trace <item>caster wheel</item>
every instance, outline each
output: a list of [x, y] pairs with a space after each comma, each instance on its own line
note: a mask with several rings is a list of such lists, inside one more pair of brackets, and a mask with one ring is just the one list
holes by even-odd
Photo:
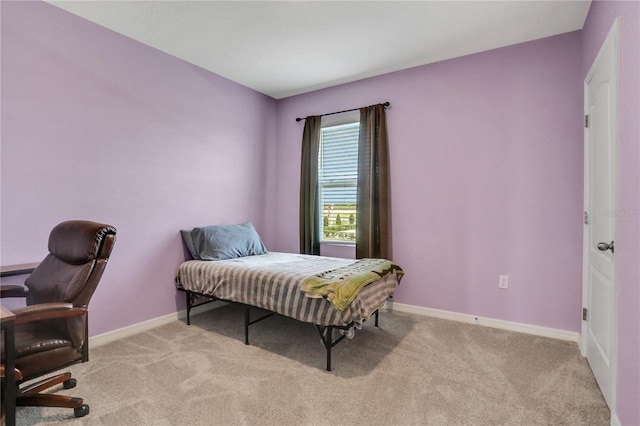
[[81, 407], [75, 408], [74, 409], [74, 416], [77, 417], [83, 417], [90, 413], [89, 412], [89, 407], [87, 404], [83, 404]]
[[76, 379], [71, 378], [63, 382], [63, 385], [64, 389], [70, 389], [75, 387], [76, 385]]

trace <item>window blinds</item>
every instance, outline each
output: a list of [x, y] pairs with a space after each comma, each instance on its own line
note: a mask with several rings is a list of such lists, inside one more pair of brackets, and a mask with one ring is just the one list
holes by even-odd
[[318, 177], [322, 210], [330, 206], [356, 203], [357, 177], [359, 122], [352, 123], [322, 128], [321, 136]]

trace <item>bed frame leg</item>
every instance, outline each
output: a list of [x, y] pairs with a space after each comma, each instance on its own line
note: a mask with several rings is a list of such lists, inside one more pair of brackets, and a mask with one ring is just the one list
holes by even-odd
[[331, 364], [332, 358], [331, 360], [333, 337], [333, 327], [329, 325], [326, 329], [326, 340], [324, 341], [326, 349], [326, 369], [327, 371], [331, 371]]
[[192, 299], [191, 293], [190, 291], [186, 291], [185, 294], [186, 294], [187, 312], [187, 325], [191, 325], [190, 318], [190, 314], [192, 307], [193, 300]]
[[333, 340], [333, 326], [320, 326], [316, 324], [315, 326], [320, 336], [322, 345], [326, 348], [326, 370], [331, 372], [331, 352], [334, 345]]
[[249, 345], [249, 335], [250, 315], [250, 307], [247, 305], [245, 305], [244, 313], [245, 318], [245, 322], [244, 326], [245, 330], [245, 337], [244, 341], [245, 345]]

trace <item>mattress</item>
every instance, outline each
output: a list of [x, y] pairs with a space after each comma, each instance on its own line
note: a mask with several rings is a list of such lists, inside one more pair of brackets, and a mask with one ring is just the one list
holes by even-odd
[[323, 326], [348, 327], [354, 325], [359, 328], [394, 292], [399, 282], [399, 273], [389, 273], [363, 287], [349, 305], [340, 311], [326, 298], [310, 297], [301, 287], [305, 279], [351, 265], [356, 260], [328, 257], [275, 252], [270, 252], [263, 255], [249, 256], [217, 261], [190, 260], [181, 264], [176, 275], [176, 286], [180, 289], [220, 299], [254, 306], [305, 322]]

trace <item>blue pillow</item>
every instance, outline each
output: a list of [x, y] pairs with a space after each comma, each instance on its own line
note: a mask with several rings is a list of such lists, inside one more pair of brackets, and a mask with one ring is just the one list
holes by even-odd
[[184, 243], [190, 254], [193, 259], [200, 260], [194, 245], [193, 238], [190, 230], [180, 230]]
[[198, 259], [205, 260], [221, 260], [247, 256], [266, 254], [267, 252], [265, 247], [253, 225], [249, 221], [241, 224], [221, 226], [211, 226], [194, 228], [191, 232], [194, 249]]

